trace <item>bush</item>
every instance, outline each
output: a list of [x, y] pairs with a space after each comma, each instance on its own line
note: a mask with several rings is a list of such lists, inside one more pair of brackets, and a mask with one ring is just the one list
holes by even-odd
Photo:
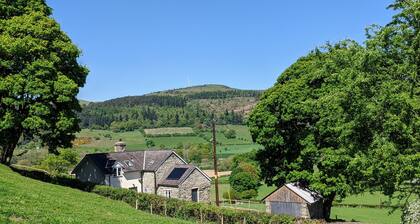
[[46, 171], [39, 169], [28, 167], [13, 165], [12, 164], [11, 169], [14, 171], [24, 176], [41, 181], [50, 183], [69, 187], [85, 191], [90, 191], [94, 188], [95, 184], [82, 182], [80, 180], [76, 179], [72, 176], [67, 175], [63, 174], [53, 175], [50, 174]]
[[236, 138], [236, 131], [232, 129], [230, 129], [228, 130], [223, 132], [223, 133], [227, 139], [232, 139]]
[[220, 223], [222, 218], [224, 223], [242, 223], [245, 221], [250, 224], [269, 223], [294, 223], [294, 219], [287, 216], [270, 215], [265, 213], [250, 211], [243, 211], [227, 208], [220, 208], [212, 205], [201, 203], [197, 203], [175, 199], [170, 199], [151, 194], [137, 193], [133, 191], [125, 189], [117, 189], [106, 186], [96, 186], [92, 192], [111, 199], [123, 201], [135, 207], [137, 198], [137, 209], [151, 212], [154, 214], [162, 215], [174, 218], [192, 220], [202, 222], [211, 222]]
[[223, 208], [208, 204], [166, 198], [152, 194], [140, 193], [131, 190], [112, 187], [81, 182], [73, 177], [66, 175], [62, 175], [54, 176], [45, 171], [28, 167], [16, 166], [15, 165], [10, 168], [22, 175], [28, 177], [46, 182], [74, 188], [94, 193], [115, 200], [123, 201], [134, 207], [137, 205], [137, 209], [164, 216], [201, 222], [221, 223], [221, 219], [225, 224], [234, 223], [263, 224], [290, 224], [295, 223], [295, 219], [291, 217], [287, 216], [271, 215], [266, 213], [253, 211], [244, 211], [227, 208]]
[[72, 167], [78, 163], [79, 159], [79, 155], [73, 150], [68, 149], [65, 149], [61, 150], [59, 155], [48, 154], [39, 167], [50, 172], [51, 174], [56, 175], [62, 173], [68, 173]]
[[403, 210], [402, 219], [402, 223], [407, 224], [416, 224], [420, 223], [420, 200], [418, 199], [408, 204], [407, 204], [405, 208]]

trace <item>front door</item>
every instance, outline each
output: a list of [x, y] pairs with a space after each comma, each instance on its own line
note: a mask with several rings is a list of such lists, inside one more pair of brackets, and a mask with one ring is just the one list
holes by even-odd
[[197, 189], [192, 189], [191, 193], [191, 197], [193, 202], [198, 202], [198, 189], [196, 188]]

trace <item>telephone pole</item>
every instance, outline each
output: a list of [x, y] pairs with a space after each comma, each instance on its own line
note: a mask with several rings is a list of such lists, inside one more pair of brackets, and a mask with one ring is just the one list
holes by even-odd
[[216, 133], [215, 122], [213, 119], [212, 124], [212, 128], [213, 140], [212, 138], [213, 144], [213, 156], [214, 166], [215, 182], [215, 186], [216, 202], [216, 206], [220, 206], [219, 201], [219, 196], [218, 179], [218, 173], [217, 162], [217, 158], [216, 151], [217, 153], [216, 146]]

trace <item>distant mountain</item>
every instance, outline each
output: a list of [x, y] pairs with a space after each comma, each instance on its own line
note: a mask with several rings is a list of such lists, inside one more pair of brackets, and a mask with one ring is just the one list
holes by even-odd
[[202, 85], [177, 89], [161, 91], [140, 96], [130, 96], [118, 98], [96, 103], [90, 103], [84, 106], [81, 114], [80, 112], [81, 126], [84, 128], [89, 128], [112, 129], [116, 131], [122, 131], [154, 127], [199, 126], [204, 123], [208, 123], [213, 117], [219, 124], [242, 124], [247, 114], [256, 104], [262, 92], [259, 90], [241, 90], [222, 85]]
[[88, 105], [92, 102], [90, 101], [80, 99], [77, 100], [79, 100], [79, 104], [83, 107]]

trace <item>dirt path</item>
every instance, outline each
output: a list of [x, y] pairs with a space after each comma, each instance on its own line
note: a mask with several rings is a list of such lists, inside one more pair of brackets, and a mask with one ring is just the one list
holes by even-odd
[[[207, 174], [207, 175], [212, 178], [216, 175], [214, 175], [214, 170], [203, 170], [203, 172]], [[224, 171], [222, 172], [218, 172], [219, 177], [225, 176], [229, 176], [231, 173], [231, 171]]]

